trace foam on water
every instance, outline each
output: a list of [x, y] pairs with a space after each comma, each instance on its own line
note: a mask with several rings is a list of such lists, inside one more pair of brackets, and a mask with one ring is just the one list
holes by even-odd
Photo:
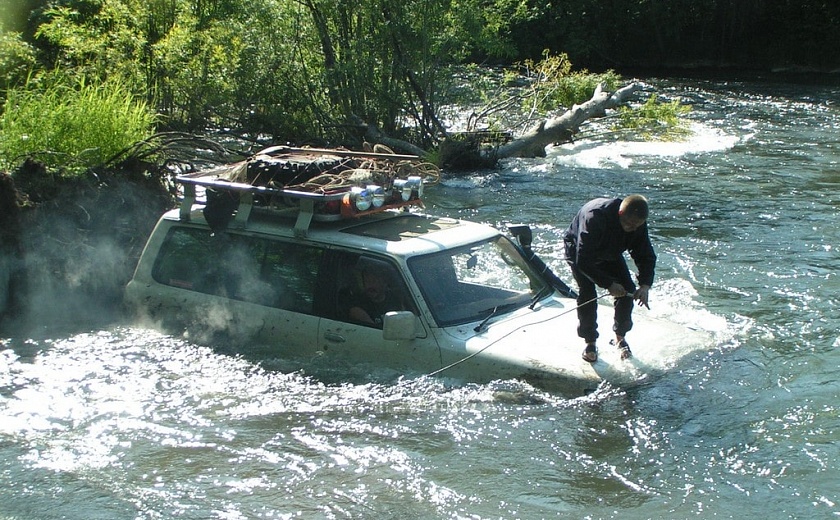
[[[250, 361], [149, 330], [122, 328], [43, 342], [26, 358], [7, 354], [6, 394], [0, 401], [0, 436], [16, 442], [15, 463], [27, 469], [7, 498], [18, 504], [25, 500], [31, 479], [42, 480], [41, 474], [59, 475], [65, 488], [72, 484], [119, 498], [144, 519], [160, 515], [192, 515], [240, 518], [294, 511], [320, 516], [356, 516], [374, 511], [405, 511], [408, 516], [447, 515], [454, 509], [467, 511], [479, 495], [459, 490], [458, 481], [446, 478], [423, 460], [445, 456], [453, 450], [492, 438], [502, 443], [514, 426], [499, 410], [546, 406], [553, 410], [571, 409], [576, 403], [514, 380], [478, 385], [425, 377], [401, 378], [385, 383], [372, 382], [328, 384], [300, 372], [282, 373], [264, 369]], [[64, 499], [70, 510], [85, 511], [84, 498], [76, 505], [71, 494]], [[610, 390], [603, 390], [585, 400], [610, 398]]]
[[706, 123], [694, 122], [690, 125], [691, 137], [683, 141], [597, 141], [583, 140], [551, 147], [547, 155], [553, 163], [571, 167], [596, 168], [610, 168], [615, 167], [630, 168], [637, 158], [645, 156], [668, 157], [678, 157], [690, 154], [727, 151], [750, 136], [731, 135]]

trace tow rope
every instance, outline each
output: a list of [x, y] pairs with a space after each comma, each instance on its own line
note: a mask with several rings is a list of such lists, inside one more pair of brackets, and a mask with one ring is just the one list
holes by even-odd
[[[435, 376], [464, 362], [478, 355], [508, 336], [521, 329], [521, 327], [517, 327], [517, 328], [504, 335], [473, 353], [446, 366], [427, 374], [429, 376]], [[605, 293], [561, 313], [541, 321], [534, 322], [528, 325], [533, 325], [547, 322], [560, 317], [607, 296], [611, 296], [609, 293]]]

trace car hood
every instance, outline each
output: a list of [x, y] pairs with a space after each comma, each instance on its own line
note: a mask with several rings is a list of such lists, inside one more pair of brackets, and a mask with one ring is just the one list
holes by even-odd
[[624, 386], [665, 371], [691, 352], [713, 347], [713, 339], [710, 334], [665, 320], [655, 319], [641, 312], [634, 313], [634, 327], [627, 337], [635, 355], [627, 360], [621, 360], [618, 350], [610, 344], [610, 326], [613, 309], [607, 305], [600, 305], [602, 335], [598, 342], [599, 358], [596, 363], [588, 363], [581, 358], [584, 342], [577, 335], [576, 301], [565, 298], [546, 299], [533, 309], [525, 308], [490, 320], [480, 332], [474, 331], [477, 322], [443, 329], [440, 339], [443, 361], [441, 375], [477, 381], [488, 381], [496, 379], [521, 378], [538, 386], [578, 394], [593, 391], [603, 380]]

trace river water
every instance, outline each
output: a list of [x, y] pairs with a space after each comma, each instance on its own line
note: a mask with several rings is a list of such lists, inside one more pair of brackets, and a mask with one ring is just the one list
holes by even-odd
[[551, 149], [546, 159], [508, 161], [499, 170], [475, 172], [428, 189], [428, 211], [497, 224], [527, 221], [535, 226], [535, 250], [564, 277], [559, 236], [578, 207], [591, 197], [641, 192], [652, 204], [651, 232], [660, 260], [648, 313], [711, 330], [721, 340], [707, 350], [669, 363], [669, 370], [627, 388], [605, 385], [586, 397], [571, 398], [544, 392], [513, 380], [477, 385], [427, 378], [407, 379], [366, 367], [286, 366], [283, 361], [234, 355], [235, 345], [204, 346], [123, 323], [96, 326], [86, 333], [48, 330], [37, 338], [11, 337], [0, 340], [0, 519], [317, 518], [838, 518], [840, 512], [840, 277], [840, 88], [833, 85], [650, 79], [661, 96], [691, 102], [694, 135], [684, 143], [581, 142]]

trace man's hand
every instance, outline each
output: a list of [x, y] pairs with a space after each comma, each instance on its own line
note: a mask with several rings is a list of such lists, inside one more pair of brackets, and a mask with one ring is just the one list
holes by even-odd
[[634, 292], [633, 296], [634, 300], [638, 302], [639, 306], [644, 306], [650, 309], [648, 302], [649, 296], [649, 291], [650, 287], [646, 285], [642, 285]]
[[626, 289], [620, 284], [616, 282], [613, 282], [608, 289], [609, 294], [614, 297], [617, 298], [623, 297], [627, 295]]

